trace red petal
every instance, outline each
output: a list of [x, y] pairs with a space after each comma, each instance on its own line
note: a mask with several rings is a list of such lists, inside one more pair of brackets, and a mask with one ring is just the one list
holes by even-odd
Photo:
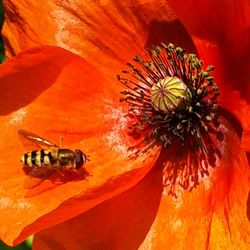
[[199, 52], [201, 58], [207, 64], [213, 64], [215, 67], [215, 79], [221, 88], [222, 96], [222, 104], [239, 118], [244, 128], [249, 125], [250, 109], [249, 105], [250, 101], [249, 75], [250, 69], [250, 48], [249, 44], [250, 36], [250, 18], [249, 14], [250, 8], [249, 1], [245, 0], [234, 1], [229, 3], [226, 1], [206, 0], [197, 2], [193, 0], [183, 1], [179, 1], [169, 0], [170, 5], [173, 9], [178, 17], [182, 20], [183, 24], [187, 29], [189, 33], [192, 37]]
[[230, 122], [223, 120], [226, 127], [224, 141], [219, 147], [222, 153], [218, 166], [210, 172], [211, 176], [204, 179], [196, 189], [189, 193], [180, 191], [177, 198], [170, 197], [162, 185], [162, 177], [161, 158], [154, 167], [137, 185], [123, 193], [64, 223], [38, 233], [34, 238], [33, 250], [42, 249], [46, 250], [53, 249], [144, 249], [186, 249], [187, 245], [191, 249], [248, 249], [250, 228], [248, 220], [246, 216], [247, 210], [246, 204], [249, 190], [249, 182], [250, 172], [245, 153], [240, 147], [239, 137]]
[[246, 128], [243, 132], [242, 137], [242, 147], [248, 152], [250, 152], [250, 127]]
[[184, 2], [169, 0], [170, 5], [181, 19], [184, 25], [192, 36], [203, 40], [209, 41], [218, 45], [224, 57], [222, 58], [223, 62], [227, 68], [233, 70], [228, 72], [232, 77], [237, 75], [241, 81], [247, 81], [245, 69], [249, 69], [250, 65], [249, 56], [250, 51], [249, 44], [250, 32], [249, 34], [250, 20], [249, 14], [250, 6], [248, 0], [241, 0], [229, 3], [226, 1], [207, 0], [200, 2], [189, 0]]
[[[17, 244], [31, 234], [72, 217], [127, 189], [139, 181], [149, 170], [152, 166], [155, 157], [147, 156], [147, 161], [142, 160], [144, 156], [136, 160], [130, 160], [127, 155], [129, 146], [143, 138], [133, 139], [127, 135], [127, 124], [129, 118], [124, 117], [126, 111], [119, 102], [119, 86], [115, 80], [106, 77], [81, 58], [65, 50], [54, 47], [46, 47], [27, 51], [0, 66], [1, 83], [0, 100], [0, 133], [2, 142], [0, 146], [0, 216], [0, 238], [9, 244]], [[23, 171], [19, 159], [26, 150], [17, 134], [18, 129], [25, 129], [33, 132], [59, 145], [60, 136], [64, 138], [65, 147], [82, 149], [86, 154], [90, 155], [90, 161], [84, 165], [89, 174], [88, 178], [78, 178], [58, 184], [52, 183], [49, 177], [37, 187], [30, 189], [25, 189], [24, 184], [28, 178]]]

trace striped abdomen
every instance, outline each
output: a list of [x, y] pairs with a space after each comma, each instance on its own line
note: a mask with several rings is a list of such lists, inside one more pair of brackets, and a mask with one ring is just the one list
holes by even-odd
[[21, 158], [21, 163], [26, 166], [32, 167], [33, 166], [37, 166], [52, 165], [56, 163], [57, 159], [57, 149], [47, 150], [43, 150], [43, 149], [41, 150], [37, 150], [23, 154]]

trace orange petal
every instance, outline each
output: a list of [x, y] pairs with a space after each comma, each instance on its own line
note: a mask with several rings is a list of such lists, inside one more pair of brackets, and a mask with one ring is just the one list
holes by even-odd
[[[226, 129], [224, 141], [219, 148], [222, 153], [219, 164], [216, 168], [210, 171], [210, 177], [206, 177], [198, 188], [189, 193], [180, 193], [176, 200], [163, 194], [156, 218], [149, 232], [140, 249], [150, 244], [153, 249], [164, 249], [164, 246], [169, 245], [174, 249], [185, 249], [185, 245], [192, 249], [249, 249], [249, 235], [250, 231], [249, 220], [247, 217], [247, 202], [249, 191], [250, 171], [246, 155], [240, 146], [240, 140], [237, 129], [235, 130], [232, 120], [226, 121], [225, 119], [224, 125]], [[156, 234], [160, 231], [160, 237]]]
[[[52, 47], [45, 47], [31, 50], [23, 53], [0, 66], [1, 86], [0, 97], [0, 133], [1, 137], [0, 154], [0, 238], [8, 244], [16, 244], [22, 241], [29, 235], [75, 216], [80, 213], [127, 189], [139, 181], [149, 170], [152, 166], [157, 152], [152, 151], [152, 156], [143, 155], [136, 160], [129, 160], [127, 148], [143, 138], [134, 139], [127, 135], [127, 124], [129, 120], [125, 116], [125, 108], [120, 104], [118, 95], [120, 90], [116, 80], [108, 78], [81, 58], [60, 48]], [[20, 156], [27, 151], [17, 134], [18, 129], [25, 129], [33, 132], [57, 144], [63, 137], [65, 147], [82, 149], [91, 159], [84, 165], [89, 176], [81, 178], [74, 178], [70, 181], [55, 183], [49, 177], [38, 186], [31, 189], [24, 188], [25, 181], [30, 179], [23, 171], [20, 162]]]
[[123, 193], [68, 221], [38, 233], [34, 239], [33, 250], [40, 249], [46, 250], [55, 249], [142, 249], [187, 249], [213, 249], [248, 249], [250, 228], [247, 216], [247, 202], [249, 187], [250, 172], [245, 152], [241, 148], [238, 132], [231, 123], [224, 118], [225, 134], [224, 142], [219, 147], [222, 154], [217, 167], [210, 171], [210, 177], [205, 178], [196, 189], [191, 192], [180, 191], [176, 199], [168, 195], [162, 184], [162, 162], [167, 156], [161, 155], [154, 167], [137, 185]]
[[[212, 64], [216, 66], [215, 75], [217, 83], [225, 89], [227, 93], [222, 99], [227, 101], [222, 104], [237, 116], [244, 127], [249, 125], [249, 114], [244, 111], [249, 110], [248, 104], [242, 107], [242, 102], [249, 102], [250, 91], [248, 82], [249, 77], [246, 73], [250, 71], [249, 50], [249, 28], [250, 22], [248, 12], [249, 7], [246, 0], [242, 0], [229, 4], [225, 1], [204, 1], [200, 3], [190, 0], [184, 2], [170, 0], [162, 2], [150, 0], [110, 1], [76, 1], [72, 2], [55, 0], [48, 3], [39, 3], [33, 0], [14, 0], [4, 1], [5, 9], [5, 20], [3, 31], [7, 56], [15, 55], [18, 51], [42, 44], [58, 45], [83, 56], [102, 70], [106, 68], [114, 68], [118, 72], [124, 68], [123, 64], [129, 61], [136, 55], [143, 55], [142, 47], [163, 42], [174, 42], [176, 46], [181, 46], [189, 52], [197, 52], [192, 40], [192, 36], [201, 58], [207, 64]], [[229, 103], [238, 95], [240, 100], [235, 102], [236, 106]], [[41, 19], [35, 14], [40, 13]], [[218, 15], [221, 19], [218, 24]]]
[[177, 45], [181, 45], [190, 51], [194, 49], [193, 43], [182, 24], [176, 17], [165, 1], [145, 0], [131, 0], [127, 1], [119, 0], [113, 1], [109, 0], [105, 1], [60, 1], [56, 0], [48, 2], [43, 2], [39, 3], [34, 0], [14, 0], [10, 1], [4, 1], [5, 9], [5, 21], [3, 29], [3, 35], [5, 39], [5, 43], [6, 53], [8, 57], [14, 55], [21, 50], [42, 44], [57, 45], [80, 55], [97, 65], [102, 65], [102, 67], [117, 67], [119, 62], [125, 63], [129, 61], [136, 55], [143, 53], [142, 50], [145, 45], [156, 44], [163, 42], [173, 42]]

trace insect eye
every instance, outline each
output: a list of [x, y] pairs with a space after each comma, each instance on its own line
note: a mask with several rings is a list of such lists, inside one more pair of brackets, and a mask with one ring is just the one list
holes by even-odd
[[80, 167], [83, 165], [84, 161], [84, 159], [82, 151], [78, 150], [75, 150], [76, 157], [75, 161], [76, 159], [76, 169], [82, 168]]

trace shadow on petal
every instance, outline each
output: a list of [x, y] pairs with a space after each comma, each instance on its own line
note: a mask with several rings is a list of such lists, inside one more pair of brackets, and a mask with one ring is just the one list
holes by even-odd
[[[249, 190], [247, 202], [246, 201], [247, 208], [247, 212], [246, 210], [247, 216], [247, 217], [250, 223], [250, 192]], [[246, 152], [246, 154], [248, 161], [250, 167], [250, 153], [248, 152]]]
[[249, 165], [250, 167], [250, 152], [246, 152], [247, 157]]
[[179, 46], [183, 48], [189, 53], [193, 53], [198, 54], [197, 50], [193, 42], [191, 37], [181, 22], [177, 19], [171, 22], [161, 22], [157, 20], [153, 20], [150, 24], [149, 28], [148, 37], [145, 47], [149, 48], [153, 45], [156, 46], [160, 44], [162, 42], [167, 44], [172, 42], [175, 46]]
[[227, 110], [223, 108], [220, 108], [218, 113], [228, 121], [229, 121], [233, 129], [237, 134], [240, 139], [242, 136], [242, 134], [243, 130], [241, 125], [239, 121], [234, 115], [235, 114], [233, 114]]
[[[0, 115], [6, 115], [19, 109], [29, 104], [36, 98], [45, 90], [51, 86], [56, 80], [56, 78], [59, 74], [62, 68], [62, 65], [67, 64], [67, 59], [62, 58], [56, 62], [53, 62], [53, 67], [51, 64], [51, 57], [60, 57], [60, 50], [50, 50], [51, 54], [49, 56], [46, 54], [35, 56], [34, 55], [37, 50], [35, 49], [26, 52], [24, 57], [22, 53], [15, 58], [10, 61], [9, 64], [14, 63], [6, 69], [6, 67], [0, 69], [0, 74], [3, 75], [3, 79], [0, 78], [1, 84], [0, 112]], [[25, 78], [25, 74], [27, 79], [29, 79], [28, 84], [24, 81], [21, 85], [19, 79]], [[46, 81], [42, 75], [46, 75]]]
[[250, 190], [249, 192], [247, 202], [247, 217], [250, 223]]

